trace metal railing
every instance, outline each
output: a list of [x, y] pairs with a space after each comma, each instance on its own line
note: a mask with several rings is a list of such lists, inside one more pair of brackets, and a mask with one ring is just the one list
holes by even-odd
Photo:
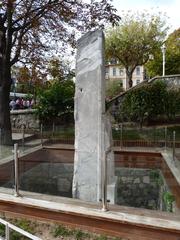
[[107, 167], [107, 161], [108, 155], [111, 151], [111, 146], [110, 148], [106, 150], [105, 154], [104, 165], [102, 171], [103, 169], [102, 174], [102, 211], [108, 211], [108, 207], [107, 205], [108, 201], [107, 196], [107, 183], [108, 185], [107, 178], [107, 173], [108, 175], [107, 170], [108, 170]]
[[14, 154], [14, 177], [15, 187], [14, 191], [15, 189], [15, 194], [14, 194], [17, 198], [19, 195], [19, 171], [18, 156], [18, 144], [16, 144], [18, 143], [14, 144], [14, 152], [13, 150]]
[[5, 227], [5, 236], [0, 236], [0, 239], [3, 240], [10, 240], [10, 236], [11, 230], [13, 230], [19, 233], [23, 236], [25, 236], [29, 238], [29, 239], [36, 240], [42, 240], [41, 238], [37, 237], [26, 231], [25, 231], [22, 229], [4, 220], [0, 218], [0, 223], [4, 225]]

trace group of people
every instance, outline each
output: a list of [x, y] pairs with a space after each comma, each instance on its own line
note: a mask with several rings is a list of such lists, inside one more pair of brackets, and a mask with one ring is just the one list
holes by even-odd
[[12, 99], [9, 104], [10, 108], [10, 110], [26, 109], [30, 109], [31, 108], [34, 106], [34, 99], [30, 99], [16, 98], [17, 99]]

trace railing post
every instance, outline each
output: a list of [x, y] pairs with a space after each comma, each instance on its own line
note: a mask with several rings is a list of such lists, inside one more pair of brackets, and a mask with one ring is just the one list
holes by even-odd
[[121, 128], [120, 133], [120, 147], [122, 150], [123, 146], [123, 141], [122, 143], [123, 139], [123, 123], [121, 123], [121, 125], [120, 130]]
[[165, 142], [164, 146], [165, 148], [165, 152], [167, 149], [167, 126], [165, 126], [165, 133], [164, 131], [165, 135]]
[[105, 154], [104, 164], [103, 169], [104, 170], [103, 173], [103, 180], [102, 187], [103, 189], [102, 196], [103, 194], [102, 199], [102, 211], [108, 211], [107, 202], [107, 158], [108, 150]]
[[0, 159], [2, 156], [2, 129], [0, 127]]
[[107, 161], [108, 155], [111, 151], [111, 146], [110, 146], [105, 153], [104, 165], [103, 170], [103, 178], [102, 187], [103, 189], [102, 196], [103, 194], [102, 199], [102, 211], [108, 211], [108, 207], [107, 204], [109, 201], [107, 198], [107, 183], [108, 185], [107, 176]]
[[156, 127], [154, 125], [153, 131], [153, 135], [154, 147], [158, 147], [156, 145]]
[[9, 229], [9, 225], [7, 223], [5, 226], [5, 240], [10, 240], [10, 235], [9, 232], [10, 234]]
[[175, 161], [175, 143], [176, 133], [177, 132], [173, 131], [173, 152], [172, 153], [173, 157], [173, 161]]
[[15, 194], [14, 194], [17, 198], [19, 195], [19, 173], [18, 158], [18, 145], [16, 142], [14, 145], [14, 168], [15, 184]]
[[22, 128], [22, 148], [24, 152], [25, 137], [25, 125], [23, 123]]
[[41, 147], [43, 147], [43, 124], [41, 122], [40, 126], [40, 130], [41, 142]]
[[53, 120], [52, 131], [52, 137], [54, 137], [55, 129], [55, 124]]
[[0, 127], [0, 146], [2, 143], [2, 129]]

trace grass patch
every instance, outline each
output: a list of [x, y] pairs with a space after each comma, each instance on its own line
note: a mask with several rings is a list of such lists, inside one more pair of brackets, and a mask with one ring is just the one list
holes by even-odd
[[[31, 221], [23, 219], [8, 219], [8, 221], [12, 223], [14, 225], [32, 234], [35, 234], [35, 230], [36, 224]], [[24, 236], [21, 234], [13, 230], [11, 230], [10, 233], [10, 240], [29, 240], [29, 238]]]
[[4, 224], [0, 224], [0, 235], [1, 237], [5, 237], [5, 225]]
[[[29, 220], [27, 220], [23, 218], [7, 218], [5, 217], [4, 219], [9, 222], [18, 227], [34, 235], [38, 235], [41, 239], [45, 239], [45, 237], [50, 240], [61, 239], [68, 240], [66, 239], [79, 240], [129, 240], [123, 238], [107, 236], [94, 233], [86, 231], [82, 231], [81, 229], [72, 229], [67, 227], [63, 225], [59, 225], [51, 223], [45, 223]], [[10, 233], [10, 240], [28, 240], [30, 239], [26, 237], [15, 231], [11, 230]], [[5, 226], [2, 224], [0, 224], [0, 237], [5, 237]]]
[[53, 227], [51, 234], [52, 232], [53, 237], [57, 238], [60, 237], [64, 237], [62, 238], [66, 239], [66, 237], [72, 237], [72, 239], [77, 240], [84, 240], [82, 239], [88, 240], [86, 239], [95, 240], [121, 240], [121, 238], [114, 237], [110, 237], [102, 235], [98, 235], [94, 233], [90, 233], [83, 231], [79, 229], [70, 229], [62, 225], [56, 225], [54, 229]]
[[61, 225], [56, 226], [53, 230], [52, 233], [52, 235], [55, 237], [60, 237], [58, 236], [64, 237], [66, 237], [71, 236], [75, 238], [73, 239], [80, 240], [87, 238], [90, 238], [90, 234], [84, 232], [79, 229], [77, 229], [73, 230]]
[[[156, 127], [148, 128], [137, 129], [133, 128], [128, 128], [123, 127], [122, 138], [124, 140], [139, 140], [160, 141], [164, 141], [165, 139], [165, 127], [161, 127], [157, 128]], [[173, 132], [174, 130], [176, 133], [176, 141], [180, 141], [180, 126], [173, 126], [167, 128], [167, 140], [172, 140]], [[113, 139], [116, 140], [120, 140], [121, 138], [121, 130], [119, 129], [112, 129]]]
[[61, 225], [56, 226], [52, 231], [52, 235], [55, 237], [57, 237], [61, 236], [66, 237], [72, 235], [72, 231]]

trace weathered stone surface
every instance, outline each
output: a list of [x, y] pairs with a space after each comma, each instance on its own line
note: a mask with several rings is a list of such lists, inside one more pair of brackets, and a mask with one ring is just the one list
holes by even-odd
[[139, 183], [140, 183], [140, 178], [137, 178], [134, 180], [134, 184]]
[[25, 110], [12, 110], [11, 113], [11, 124], [13, 128], [17, 129], [21, 129], [23, 125], [24, 125], [26, 129], [39, 129], [39, 121], [38, 117], [36, 113], [36, 110], [32, 109], [29, 109]]
[[[165, 190], [164, 189], [166, 185], [165, 180], [161, 181], [162, 185], [158, 185], [157, 178], [152, 178], [152, 171], [148, 169], [144, 169], [122, 168], [118, 168], [120, 169], [116, 169], [116, 175], [118, 179], [117, 190], [117, 194], [116, 203], [122, 205], [144, 208], [153, 209], [164, 209], [162, 199], [162, 195]], [[160, 171], [156, 170], [160, 178], [161, 174]], [[163, 190], [162, 188], [163, 185]]]
[[[94, 32], [90, 32], [84, 35], [78, 42], [78, 44], [76, 74], [75, 105], [75, 151], [74, 166], [73, 189], [73, 197], [88, 201], [98, 201], [101, 197], [102, 182], [101, 182], [105, 156], [105, 150], [111, 146], [110, 131], [111, 126], [105, 115], [105, 87], [104, 48], [104, 37], [102, 31], [99, 30]], [[111, 196], [114, 195], [111, 191], [114, 180], [113, 152], [109, 153], [107, 158], [108, 172], [108, 183], [112, 185], [110, 186]]]
[[66, 178], [61, 177], [63, 178], [58, 178], [57, 187], [58, 190], [60, 191], [67, 192], [71, 191], [71, 187], [72, 187], [71, 181], [70, 181]]
[[144, 176], [143, 179], [143, 183], [145, 183], [149, 184], [150, 182], [150, 177], [148, 176]]
[[[73, 165], [71, 164], [55, 163], [41, 163], [20, 175], [20, 189], [35, 192], [46, 194], [61, 196], [68, 197], [72, 197], [72, 187], [73, 169]], [[10, 182], [9, 184], [8, 182], [5, 186], [9, 187]]]

